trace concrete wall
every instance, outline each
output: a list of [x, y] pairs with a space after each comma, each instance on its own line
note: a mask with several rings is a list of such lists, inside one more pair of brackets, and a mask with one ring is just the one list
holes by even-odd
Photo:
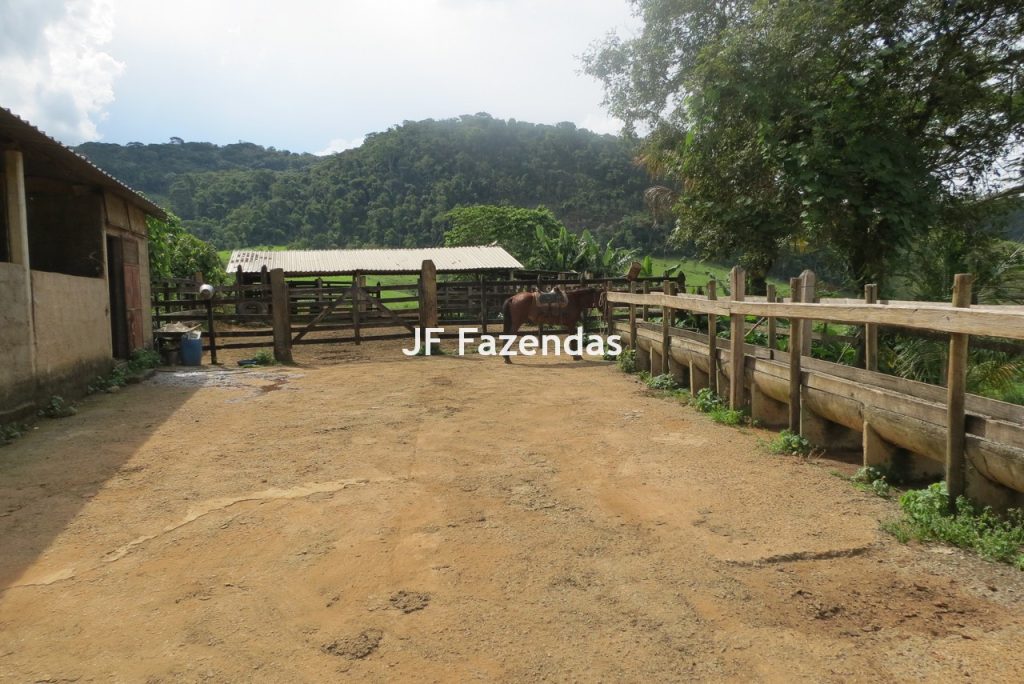
[[3, 357], [0, 361], [0, 422], [4, 422], [4, 415], [30, 405], [34, 395], [31, 340], [29, 324], [29, 309], [26, 305], [28, 290], [24, 269], [22, 265], [0, 262], [0, 349]]
[[112, 366], [108, 291], [104, 278], [87, 278], [32, 270], [33, 312], [35, 328], [37, 381], [42, 394], [54, 393], [54, 389], [63, 385], [86, 382], [97, 375], [108, 372]]

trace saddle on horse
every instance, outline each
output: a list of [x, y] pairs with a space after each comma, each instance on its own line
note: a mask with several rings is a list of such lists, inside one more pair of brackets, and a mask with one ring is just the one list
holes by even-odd
[[547, 292], [538, 292], [535, 294], [538, 308], [542, 314], [547, 315], [556, 316], [564, 310], [568, 303], [568, 298], [564, 291], [557, 287]]

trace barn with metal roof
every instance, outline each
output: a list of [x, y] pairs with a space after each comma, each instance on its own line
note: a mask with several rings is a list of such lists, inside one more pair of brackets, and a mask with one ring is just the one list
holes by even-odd
[[282, 268], [285, 276], [377, 274], [419, 274], [424, 260], [433, 261], [438, 273], [503, 272], [522, 269], [523, 265], [501, 246], [486, 246], [443, 247], [408, 249], [358, 249], [265, 251], [247, 250], [236, 250], [232, 253], [227, 266], [228, 273], [259, 274], [264, 268], [268, 271]]

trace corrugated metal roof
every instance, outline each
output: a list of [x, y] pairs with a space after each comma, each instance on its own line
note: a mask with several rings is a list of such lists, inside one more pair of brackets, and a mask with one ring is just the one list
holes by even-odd
[[79, 176], [85, 181], [95, 183], [110, 190], [139, 207], [147, 214], [163, 219], [168, 218], [163, 209], [111, 175], [99, 168], [86, 158], [53, 138], [7, 109], [0, 106], [0, 142], [5, 140], [14, 144], [23, 151], [40, 153], [65, 166], [70, 172]]
[[350, 274], [357, 271], [370, 274], [401, 273], [419, 273], [424, 260], [432, 260], [438, 272], [522, 269], [523, 265], [500, 246], [470, 246], [409, 249], [292, 250], [270, 251], [234, 250], [227, 266], [228, 273], [236, 272], [240, 265], [244, 273], [258, 273], [264, 265], [269, 270], [280, 268], [288, 275], [315, 274]]

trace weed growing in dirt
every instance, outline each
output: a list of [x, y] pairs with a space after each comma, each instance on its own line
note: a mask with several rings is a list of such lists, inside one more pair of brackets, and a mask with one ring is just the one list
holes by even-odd
[[885, 471], [877, 467], [871, 466], [867, 466], [859, 469], [850, 479], [851, 483], [859, 490], [873, 493], [883, 498], [889, 498], [892, 494], [892, 489]]
[[665, 390], [670, 391], [678, 388], [678, 384], [673, 376], [669, 374], [660, 374], [660, 375], [649, 377], [645, 381], [648, 387], [657, 390]]
[[865, 466], [858, 469], [854, 475], [849, 479], [856, 484], [863, 484], [868, 485], [878, 480], [887, 478], [887, 471], [881, 467], [875, 466]]
[[72, 416], [77, 413], [77, 408], [73, 403], [65, 401], [62, 397], [55, 395], [50, 398], [48, 403], [39, 411], [39, 415], [54, 419]]
[[949, 497], [945, 482], [939, 482], [921, 490], [910, 490], [900, 497], [901, 519], [883, 523], [882, 527], [903, 542], [913, 539], [927, 542], [937, 541], [972, 550], [988, 560], [1008, 563], [1024, 571], [1024, 510], [1012, 509], [1000, 517], [989, 507], [978, 509], [963, 496], [957, 498], [954, 514], [949, 512]]
[[735, 410], [728, 408], [721, 397], [716, 394], [709, 388], [703, 388], [694, 396], [690, 400], [690, 404], [699, 411], [707, 414], [714, 422], [731, 426], [739, 426], [747, 423], [747, 416], [743, 411]]
[[6, 445], [12, 442], [26, 432], [27, 432], [28, 428], [24, 423], [10, 423], [0, 425], [0, 446]]
[[709, 416], [714, 422], [730, 426], [741, 426], [745, 421], [745, 415], [742, 411], [729, 409], [724, 407], [719, 407], [708, 412]]
[[808, 456], [814, 448], [806, 438], [799, 434], [786, 429], [769, 441], [765, 442], [766, 447], [770, 453], [781, 455]]
[[709, 388], [703, 388], [697, 392], [691, 401], [693, 406], [699, 411], [705, 413], [709, 413], [716, 409], [721, 409], [723, 406], [723, 400]]
[[275, 365], [276, 361], [271, 351], [267, 350], [259, 350], [252, 358], [254, 365], [268, 366]]
[[626, 373], [630, 373], [631, 374], [636, 372], [636, 349], [626, 349], [619, 354], [616, 360], [619, 369]]
[[129, 383], [139, 378], [145, 371], [160, 365], [160, 356], [157, 352], [147, 349], [138, 349], [133, 351], [129, 360], [125, 363], [116, 367], [107, 376], [97, 377], [87, 387], [87, 393], [92, 394], [103, 392], [114, 392]]

